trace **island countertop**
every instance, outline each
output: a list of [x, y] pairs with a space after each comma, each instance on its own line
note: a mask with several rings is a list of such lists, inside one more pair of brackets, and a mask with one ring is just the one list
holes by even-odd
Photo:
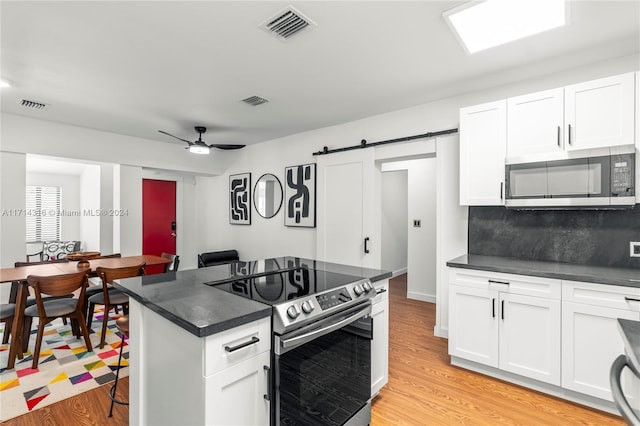
[[391, 273], [375, 269], [357, 267], [296, 257], [287, 257], [220, 265], [203, 268], [116, 280], [113, 285], [144, 306], [200, 338], [239, 326], [271, 315], [272, 307], [269, 305], [226, 292], [203, 283], [245, 279], [262, 272], [265, 262], [275, 262], [283, 270], [299, 267], [351, 275], [357, 278], [367, 278], [373, 282], [391, 277]]
[[635, 287], [640, 287], [640, 269], [624, 268], [570, 264], [557, 262], [527, 260], [503, 257], [467, 254], [448, 261], [447, 266], [459, 268], [471, 269], [551, 278], [566, 280]]

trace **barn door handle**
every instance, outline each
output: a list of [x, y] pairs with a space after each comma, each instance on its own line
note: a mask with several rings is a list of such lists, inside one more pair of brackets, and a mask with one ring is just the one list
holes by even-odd
[[370, 252], [368, 247], [368, 243], [370, 238], [369, 237], [365, 237], [364, 240], [364, 253], [367, 254]]

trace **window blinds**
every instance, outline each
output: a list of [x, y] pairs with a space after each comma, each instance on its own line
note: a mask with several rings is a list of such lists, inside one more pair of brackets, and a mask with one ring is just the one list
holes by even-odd
[[61, 232], [61, 187], [34, 186], [26, 186], [26, 238], [27, 242], [34, 242], [54, 240], [60, 240]]

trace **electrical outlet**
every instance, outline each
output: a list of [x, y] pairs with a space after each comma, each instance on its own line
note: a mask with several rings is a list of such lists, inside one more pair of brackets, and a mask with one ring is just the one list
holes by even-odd
[[630, 242], [630, 257], [640, 257], [640, 242]]
[[421, 227], [421, 220], [419, 219], [414, 219], [413, 222], [413, 226], [416, 227]]

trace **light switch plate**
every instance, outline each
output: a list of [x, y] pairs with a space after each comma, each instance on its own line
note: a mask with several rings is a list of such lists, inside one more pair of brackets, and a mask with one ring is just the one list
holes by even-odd
[[630, 242], [630, 257], [640, 257], [640, 242]]

